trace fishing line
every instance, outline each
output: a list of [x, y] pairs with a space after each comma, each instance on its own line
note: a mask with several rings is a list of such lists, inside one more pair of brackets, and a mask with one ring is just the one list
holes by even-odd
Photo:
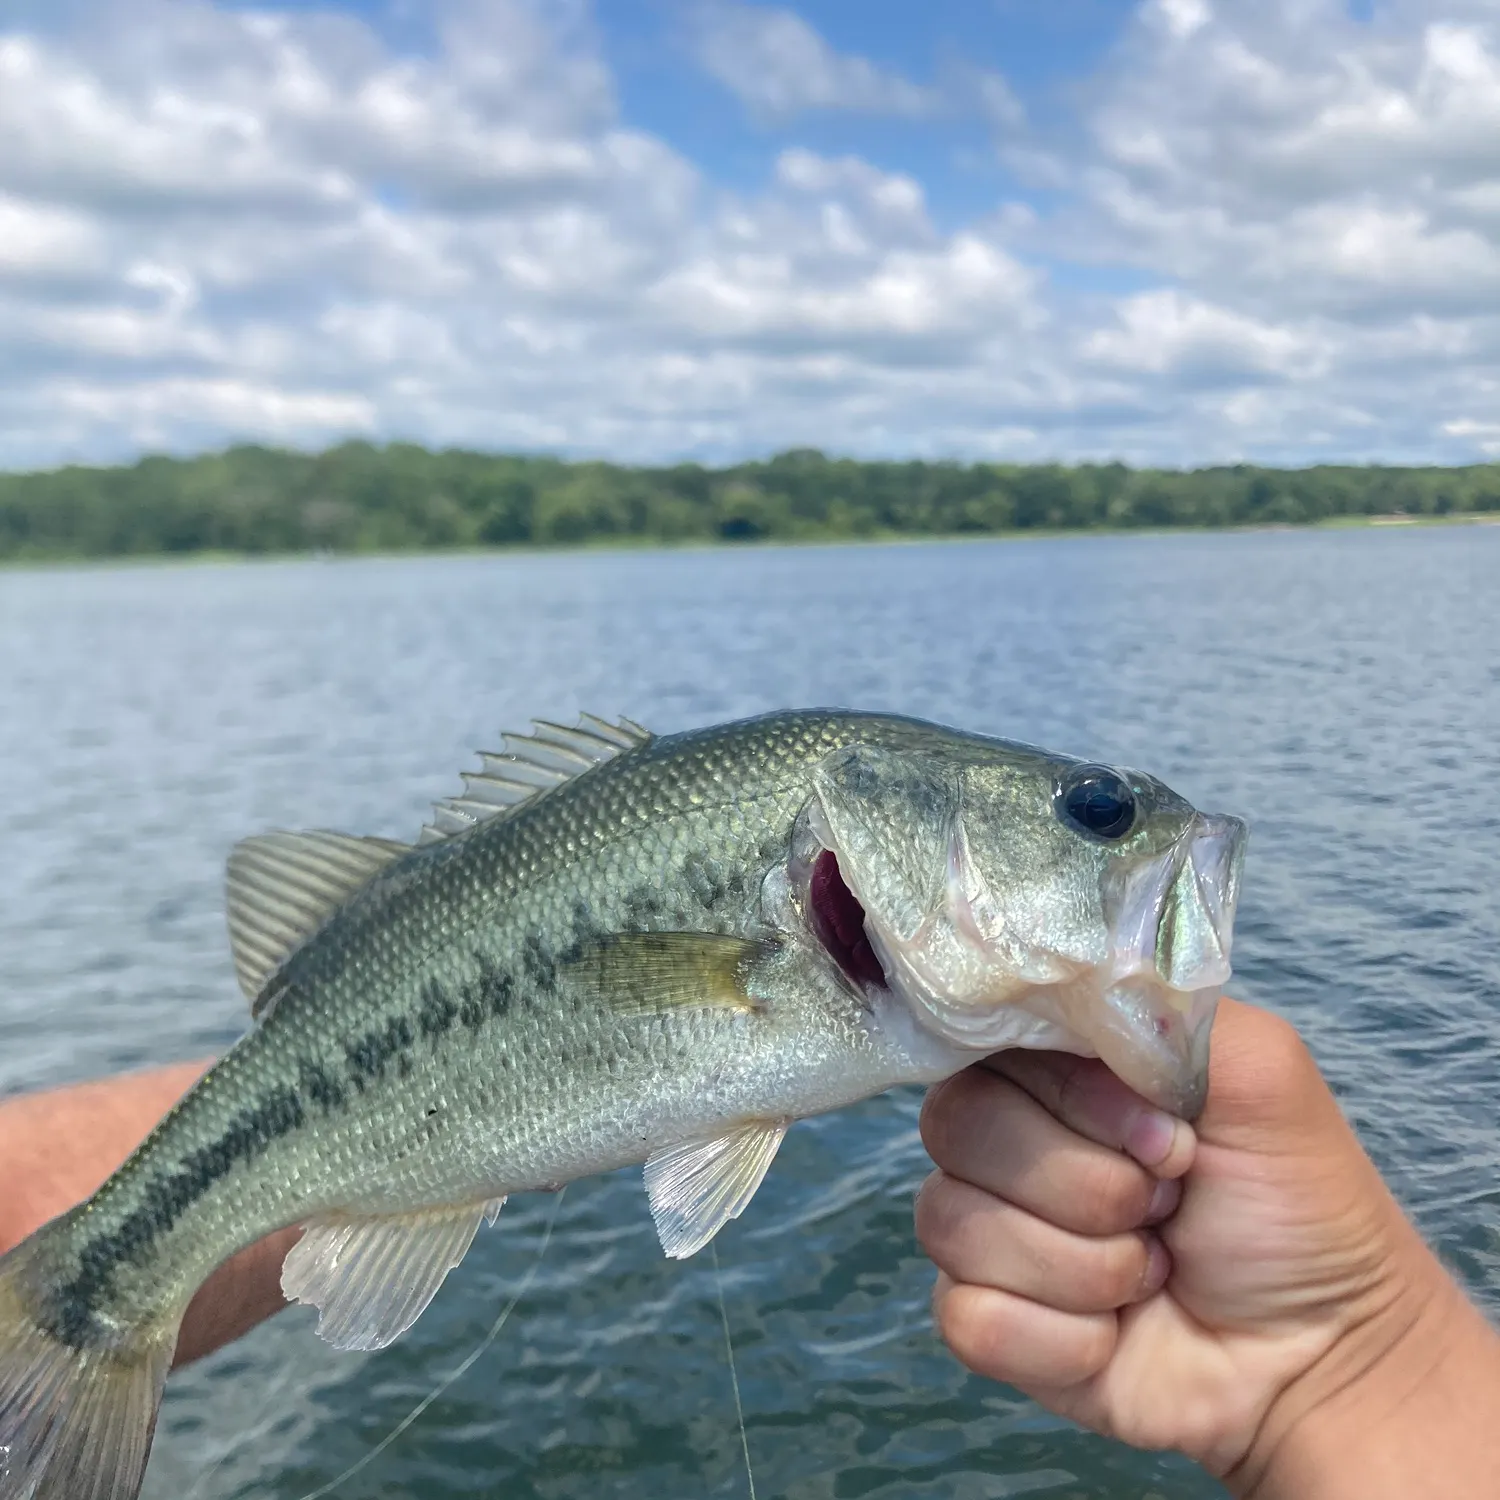
[[379, 1443], [332, 1480], [302, 1496], [299, 1500], [321, 1500], [365, 1468], [385, 1451], [466, 1373], [493, 1344], [511, 1314], [530, 1288], [550, 1242], [566, 1186], [557, 1191], [536, 1256], [521, 1283], [476, 1348], [425, 1397]]
[[745, 1422], [732, 1342], [730, 1325], [724, 1291], [724, 1280], [718, 1257], [716, 1241], [709, 1241], [715, 1273], [718, 1297], [734, 1400], [746, 1471], [749, 1500], [756, 1500], [756, 1496]]
[[196, 1500], [209, 1480], [242, 1449], [247, 1439], [258, 1435], [271, 1417], [272, 1413], [280, 1409], [284, 1396], [299, 1380], [299, 1372], [289, 1365], [283, 1365], [265, 1400], [261, 1405], [254, 1426], [248, 1430], [242, 1428], [232, 1436], [209, 1467], [199, 1472], [184, 1500]]

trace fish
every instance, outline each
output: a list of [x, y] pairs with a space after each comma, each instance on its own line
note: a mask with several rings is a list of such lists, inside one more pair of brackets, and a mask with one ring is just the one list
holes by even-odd
[[1004, 1047], [1057, 1048], [1098, 1057], [1150, 1101], [1191, 1119], [1204, 1105], [1212, 1015], [1228, 966], [1246, 828], [1239, 818], [1201, 813], [1154, 777], [895, 715], [806, 709], [656, 737], [629, 720], [537, 721], [529, 735], [508, 735], [411, 843], [330, 831], [271, 831], [239, 842], [227, 862], [229, 940], [252, 1025], [97, 1192], [0, 1258], [0, 1497], [9, 1500], [132, 1500], [139, 1490], [182, 1316], [195, 1290], [230, 1254], [286, 1226], [304, 1226], [281, 1269], [286, 1298], [317, 1308], [317, 1333], [339, 1349], [383, 1349], [411, 1326], [508, 1196], [638, 1164], [665, 1255], [690, 1257], [749, 1205], [791, 1124], [904, 1084], [931, 1084]]

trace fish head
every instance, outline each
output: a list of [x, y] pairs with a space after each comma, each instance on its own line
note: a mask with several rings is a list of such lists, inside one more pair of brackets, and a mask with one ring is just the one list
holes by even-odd
[[985, 1053], [1013, 1046], [1049, 1048], [1100, 1057], [1122, 1080], [1155, 1104], [1190, 1119], [1201, 1111], [1207, 1087], [1208, 1040], [1220, 987], [1230, 975], [1230, 951], [1246, 825], [1235, 817], [1203, 814], [1153, 776], [989, 741], [970, 741], [961, 753], [927, 754], [856, 743], [821, 762], [793, 851], [812, 931], [854, 984], [894, 991], [924, 1027], [949, 1044]]

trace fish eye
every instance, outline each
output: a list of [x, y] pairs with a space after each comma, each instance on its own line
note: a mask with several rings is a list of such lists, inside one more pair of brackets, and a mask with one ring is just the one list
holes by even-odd
[[1072, 769], [1062, 780], [1055, 795], [1054, 806], [1058, 817], [1066, 824], [1092, 838], [1112, 842], [1124, 839], [1136, 824], [1137, 804], [1135, 794], [1130, 786], [1118, 773], [1104, 766], [1086, 765]]

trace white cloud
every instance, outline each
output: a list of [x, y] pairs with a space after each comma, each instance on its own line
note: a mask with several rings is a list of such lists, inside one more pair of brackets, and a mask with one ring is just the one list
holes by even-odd
[[999, 134], [1014, 135], [1025, 124], [1025, 109], [1002, 74], [945, 55], [936, 81], [921, 85], [860, 55], [839, 52], [794, 10], [729, 0], [698, 0], [687, 12], [686, 34], [698, 64], [740, 99], [760, 123], [785, 125], [802, 114], [820, 110], [921, 121], [941, 117], [966, 117], [984, 121]]
[[[670, 147], [622, 126], [585, 30], [563, 39], [521, 1], [452, 12], [436, 57], [395, 56], [351, 20], [226, 12], [180, 0], [153, 6], [146, 28], [135, 9], [103, 9], [86, 39], [9, 37], [0, 127], [0, 224], [18, 226], [0, 266], [0, 375], [26, 370], [0, 391], [0, 459], [14, 464], [253, 435], [316, 442], [353, 430], [486, 445], [557, 445], [637, 457], [692, 450], [764, 449], [785, 442], [903, 446], [905, 427], [927, 407], [938, 421], [921, 447], [956, 447], [955, 413], [967, 408], [987, 430], [1009, 400], [1033, 404], [1022, 370], [1040, 311], [1038, 278], [982, 226], [939, 233], [917, 182], [858, 159], [785, 151], [760, 195], [718, 194]], [[37, 295], [37, 264], [74, 265], [75, 279]], [[975, 372], [1004, 359], [1016, 370], [975, 384]], [[475, 39], [475, 14], [499, 41]]]
[[[726, 191], [683, 153], [625, 120], [582, 0], [448, 0], [430, 53], [402, 54], [356, 18], [327, 13], [219, 11], [205, 0], [88, 0], [72, 31], [0, 31], [0, 464], [15, 466], [256, 437], [314, 445], [350, 433], [639, 457], [725, 457], [805, 443], [846, 451], [1043, 457], [1117, 455], [1139, 461], [1482, 456], [1500, 452], [1500, 39], [1492, 3], [1395, 0], [1370, 25], [1351, 20], [1341, 0], [1145, 0], [1120, 47], [1088, 85], [1069, 145], [1031, 133], [1003, 91], [987, 112], [1012, 159], [1047, 182], [1047, 195], [941, 223], [919, 176], [792, 145], [754, 191]], [[813, 106], [918, 116], [939, 106], [922, 87], [832, 50], [792, 12], [716, 4], [699, 24], [761, 29], [730, 54], [753, 104], [786, 120]], [[977, 118], [985, 75], [971, 74], [967, 106]]]
[[1451, 436], [1472, 441], [1487, 455], [1500, 456], [1500, 421], [1492, 420], [1484, 421], [1462, 418], [1443, 423], [1444, 431]]
[[1363, 23], [1339, 0], [1147, 0], [1133, 30], [1096, 83], [1088, 151], [1049, 163], [1075, 184], [1071, 202], [1027, 236], [1032, 247], [1132, 268], [1164, 287], [1118, 299], [1111, 317], [1082, 343], [1085, 354], [1158, 377], [1150, 406], [1177, 410], [1183, 442], [1215, 450], [1217, 416], [1204, 420], [1198, 383], [1243, 379], [1243, 398], [1224, 408], [1248, 453], [1453, 458], [1486, 453], [1479, 428], [1463, 424], [1479, 391], [1494, 391], [1500, 338], [1500, 20], [1492, 6], [1397, 0]]
[[1304, 331], [1263, 323], [1171, 290], [1144, 293], [1126, 298], [1118, 305], [1116, 326], [1104, 326], [1089, 334], [1082, 343], [1085, 356], [1122, 369], [1158, 375], [1170, 371], [1223, 380], [1256, 375], [1292, 375], [1318, 365], [1318, 343]]
[[1206, 0], [1156, 0], [1146, 8], [1147, 16], [1165, 29], [1174, 40], [1183, 40], [1189, 38], [1209, 22], [1212, 14]]
[[0, 274], [12, 276], [59, 276], [70, 272], [95, 271], [103, 267], [105, 242], [88, 217], [71, 211], [0, 195]]
[[932, 114], [941, 106], [938, 94], [861, 57], [838, 53], [813, 27], [792, 10], [740, 3], [736, 0], [705, 0], [692, 11], [690, 22], [693, 45], [701, 65], [756, 112], [769, 119], [787, 119], [808, 110], [828, 109], [913, 117]]
[[819, 349], [834, 341], [847, 352], [876, 340], [885, 346], [888, 360], [919, 358], [929, 363], [935, 349], [950, 361], [962, 358], [966, 347], [991, 343], [1034, 318], [1034, 277], [1006, 252], [976, 235], [960, 234], [928, 249], [878, 249], [851, 227], [853, 216], [841, 205], [829, 204], [820, 230], [812, 229], [801, 245], [789, 246], [781, 238], [752, 247], [717, 248], [667, 275], [650, 292], [664, 319], [697, 336], [721, 343], [750, 341], [780, 348]]

